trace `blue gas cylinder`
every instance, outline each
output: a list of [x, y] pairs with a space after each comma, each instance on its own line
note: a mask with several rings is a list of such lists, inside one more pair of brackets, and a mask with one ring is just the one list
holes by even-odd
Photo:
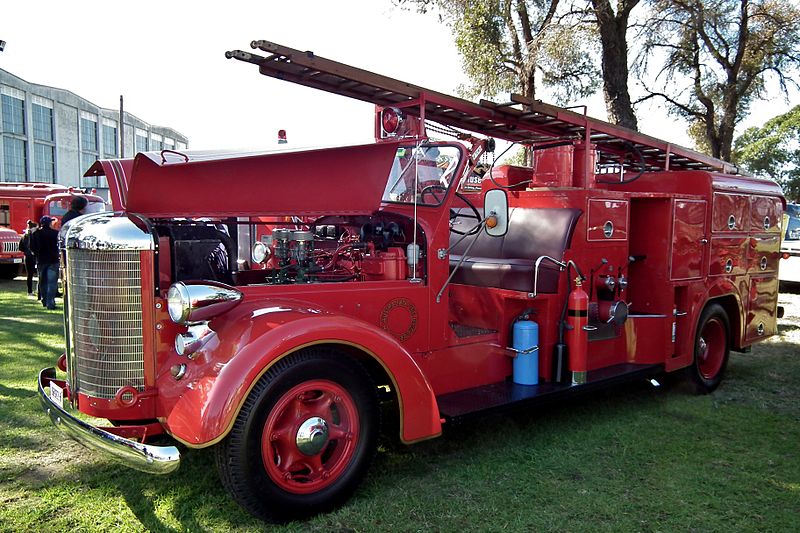
[[[513, 361], [513, 382], [517, 384], [526, 385], [534, 385], [538, 384], [539, 374], [539, 359], [538, 350], [534, 350], [529, 353], [517, 353]], [[528, 320], [521, 320], [514, 323], [513, 330], [513, 348], [519, 351], [526, 351], [538, 347], [538, 323]]]

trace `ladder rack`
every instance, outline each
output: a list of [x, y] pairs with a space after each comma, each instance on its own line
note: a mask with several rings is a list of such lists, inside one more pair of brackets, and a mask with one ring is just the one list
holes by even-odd
[[[476, 103], [320, 57], [309, 51], [305, 52], [262, 40], [251, 42], [251, 48], [266, 52], [266, 56], [239, 50], [226, 52], [226, 57], [257, 65], [260, 74], [368, 102], [383, 107], [402, 106], [405, 112], [448, 126], [487, 136], [534, 146], [564, 140], [584, 141], [596, 146], [599, 165], [621, 165], [630, 170], [635, 167], [649, 171], [672, 170], [704, 170], [735, 174], [740, 172], [735, 165], [665, 141], [567, 109], [513, 94], [507, 104], [484, 100]], [[635, 160], [629, 159], [632, 153], [638, 154]]]

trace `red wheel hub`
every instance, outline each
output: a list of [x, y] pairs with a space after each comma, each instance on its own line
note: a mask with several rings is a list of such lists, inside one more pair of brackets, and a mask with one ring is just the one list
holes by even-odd
[[311, 380], [295, 386], [281, 396], [269, 414], [262, 433], [261, 448], [262, 458], [267, 474], [276, 485], [287, 492], [305, 494], [316, 492], [334, 483], [346, 470], [354, 455], [359, 435], [359, 421], [357, 407], [350, 394], [337, 383], [326, 380]]
[[711, 318], [704, 326], [698, 341], [697, 364], [699, 372], [704, 379], [711, 380], [715, 378], [723, 365], [726, 343], [725, 332], [725, 328], [722, 322], [716, 318]]

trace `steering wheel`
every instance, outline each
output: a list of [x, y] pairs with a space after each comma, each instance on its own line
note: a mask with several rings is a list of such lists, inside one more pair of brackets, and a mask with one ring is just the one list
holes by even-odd
[[448, 189], [439, 183], [434, 183], [426, 186], [420, 191], [420, 199], [422, 203], [426, 203], [425, 198], [426, 195], [430, 195], [434, 199], [436, 204], [441, 204]]
[[[476, 220], [475, 226], [466, 231], [460, 231], [451, 226], [450, 229], [451, 232], [459, 235], [475, 235], [480, 229], [480, 223], [483, 219], [478, 210], [471, 201], [462, 194], [456, 191], [455, 196], [461, 200], [471, 211], [471, 213], [466, 213], [457, 212], [451, 209], [450, 220], [451, 222], [458, 218], [464, 218]], [[441, 204], [448, 189], [440, 184], [436, 183], [427, 186], [422, 189], [420, 193], [421, 200], [425, 203], [425, 195], [429, 195], [433, 197], [437, 203]]]
[[476, 222], [475, 226], [466, 231], [460, 231], [451, 226], [450, 229], [451, 232], [459, 235], [472, 235], [477, 234], [480, 230], [483, 218], [478, 210], [471, 201], [462, 194], [457, 191], [455, 193], [456, 197], [466, 204], [473, 213], [464, 213], [451, 210], [450, 220], [451, 222], [458, 218], [474, 219]]

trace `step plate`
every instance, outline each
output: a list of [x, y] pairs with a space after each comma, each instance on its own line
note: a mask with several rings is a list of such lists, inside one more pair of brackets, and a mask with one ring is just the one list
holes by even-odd
[[514, 384], [511, 380], [445, 394], [437, 398], [441, 416], [448, 420], [523, 405], [551, 402], [559, 399], [623, 382], [651, 377], [663, 371], [663, 365], [620, 364], [588, 372], [586, 384], [576, 386], [548, 383], [530, 386]]

